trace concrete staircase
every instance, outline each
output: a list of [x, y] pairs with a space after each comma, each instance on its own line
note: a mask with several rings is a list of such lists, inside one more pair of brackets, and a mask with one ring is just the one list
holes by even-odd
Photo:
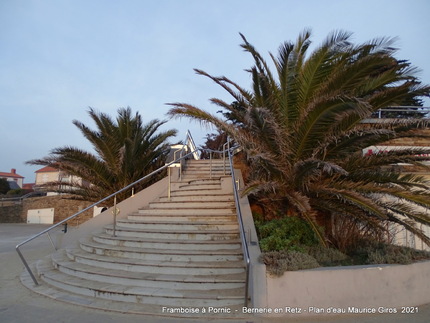
[[[181, 179], [172, 183], [171, 197], [164, 196], [149, 204], [147, 208], [138, 210], [117, 222], [115, 235], [113, 225], [104, 226], [103, 231], [81, 240], [77, 246], [60, 250], [35, 264], [37, 274], [44, 283], [46, 294], [55, 298], [87, 306], [132, 313], [185, 316], [196, 317], [194, 313], [176, 313], [178, 308], [200, 308], [205, 307], [228, 308], [227, 312], [234, 316], [244, 304], [245, 290], [245, 270], [233, 195], [231, 190], [223, 189], [222, 181], [227, 179], [231, 181], [221, 161], [213, 161], [211, 166], [207, 160], [189, 161]], [[175, 310], [166, 310], [166, 306]], [[207, 312], [204, 317], [209, 317]]]

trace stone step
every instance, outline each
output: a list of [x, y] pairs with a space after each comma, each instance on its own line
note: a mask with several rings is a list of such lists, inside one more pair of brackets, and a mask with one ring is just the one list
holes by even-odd
[[134, 213], [129, 215], [128, 215], [127, 219], [135, 221], [146, 221], [148, 220], [154, 222], [159, 221], [163, 222], [165, 221], [180, 222], [184, 222], [203, 221], [207, 223], [217, 223], [225, 221], [231, 222], [232, 221], [237, 221], [237, 216], [234, 214], [222, 215], [224, 214], [215, 215], [209, 214], [187, 215], [189, 214], [175, 215], [173, 213], [165, 214], [150, 214]]
[[[171, 191], [171, 195], [170, 199], [166, 196], [158, 198], [160, 202], [191, 202], [200, 201], [204, 202], [208, 201], [221, 202], [234, 202], [234, 197], [230, 194], [220, 194], [216, 195], [210, 194], [201, 195], [203, 194], [197, 195], [192, 193], [180, 191], [172, 192]], [[173, 194], [179, 192], [183, 194]], [[202, 192], [197, 190], [196, 192]]]
[[233, 201], [184, 201], [180, 202], [170, 201], [164, 202], [153, 202], [149, 204], [149, 209], [177, 209], [175, 210], [182, 209], [220, 209], [224, 208], [229, 209], [233, 208], [235, 204]]
[[241, 248], [241, 244], [240, 240], [221, 240], [217, 241], [207, 240], [172, 240], [150, 239], [145, 239], [134, 237], [122, 237], [109, 235], [104, 233], [94, 234], [92, 238], [94, 241], [110, 245], [143, 248], [158, 249], [162, 248], [167, 249], [188, 250], [238, 250]]
[[[196, 240], [205, 241], [210, 240], [215, 241], [230, 240], [234, 240], [239, 238], [239, 232], [236, 230], [222, 230], [200, 232], [190, 231], [181, 231], [173, 232], [169, 230], [159, 230], [137, 229], [116, 228], [115, 232], [117, 236], [124, 237], [131, 237], [167, 240]], [[108, 234], [113, 234], [113, 226], [106, 226], [104, 231]]]
[[188, 231], [197, 231], [201, 232], [203, 230], [238, 230], [238, 225], [237, 221], [210, 222], [206, 222], [201, 219], [198, 221], [182, 221], [174, 222], [169, 219], [169, 221], [162, 221], [140, 220], [132, 220], [129, 219], [125, 220], [117, 220], [117, 228], [138, 229], [161, 230], [170, 230], [175, 232], [187, 230]]
[[222, 261], [210, 262], [175, 262], [171, 261], [163, 262], [129, 258], [123, 258], [100, 255], [89, 253], [79, 248], [69, 248], [66, 250], [67, 255], [70, 259], [79, 263], [87, 264], [92, 266], [111, 269], [122, 269], [127, 268], [128, 271], [142, 273], [176, 274], [201, 275], [211, 275], [244, 274], [245, 270], [243, 262]]
[[164, 288], [192, 290], [217, 289], [232, 289], [244, 287], [244, 274], [212, 275], [168, 274], [131, 272], [123, 269], [112, 269], [96, 267], [89, 265], [75, 262], [70, 260], [67, 256], [64, 251], [60, 251], [53, 254], [51, 257], [54, 267], [66, 274], [72, 276], [100, 282], [118, 284], [128, 286], [136, 286], [154, 288]]
[[214, 165], [223, 165], [223, 164], [227, 165], [230, 163], [226, 160], [218, 159], [213, 158], [215, 159], [206, 159], [194, 160], [192, 159], [187, 161], [187, 165], [194, 165], [192, 166], [201, 165], [208, 165], [212, 163]]
[[221, 184], [190, 184], [184, 183], [186, 184], [179, 184], [178, 189], [179, 190], [197, 190], [201, 191], [208, 190], [217, 190], [221, 191]]
[[172, 249], [158, 249], [142, 248], [119, 246], [110, 245], [99, 243], [95, 241], [82, 239], [80, 242], [80, 248], [87, 252], [102, 255], [146, 260], [157, 261], [194, 262], [192, 261], [201, 262], [208, 261], [212, 262], [217, 261], [242, 261], [243, 258], [241, 250], [184, 250]]
[[219, 181], [220, 180], [223, 178], [229, 178], [230, 176], [231, 175], [216, 174], [212, 174], [212, 178], [208, 172], [203, 172], [205, 173], [196, 173], [198, 174], [183, 173], [181, 179], [180, 183], [198, 180], [206, 180], [215, 179]]
[[180, 196], [212, 196], [216, 198], [220, 196], [224, 196], [225, 194], [224, 192], [218, 189], [207, 190], [193, 189], [187, 189], [181, 188], [183, 189], [177, 189], [179, 190], [172, 189], [171, 193], [171, 197]]
[[212, 170], [212, 177], [211, 174], [211, 170], [209, 166], [207, 167], [186, 167], [182, 174], [185, 175], [203, 175], [209, 179], [212, 178], [216, 177], [229, 176], [231, 172], [227, 169], [225, 170], [221, 167], [213, 167]]
[[[183, 215], [195, 217], [200, 216], [205, 216], [228, 215], [234, 215], [235, 213], [234, 208], [205, 208], [184, 208], [178, 209], [174, 208], [168, 209], [169, 208], [159, 209], [139, 209], [138, 212], [139, 215], [172, 215], [181, 216]], [[135, 213], [132, 215], [136, 215]]]
[[[212, 166], [212, 171], [213, 170], [222, 171], [224, 171], [224, 165], [221, 163], [212, 163], [212, 165], [211, 165], [209, 161], [208, 163], [198, 164], [191, 163], [187, 163], [183, 168], [183, 170], [190, 172], [192, 171], [205, 170], [209, 171]], [[226, 164], [225, 167], [225, 171], [228, 172], [230, 171], [230, 168], [228, 164]]]
[[72, 293], [115, 301], [168, 306], [184, 306], [188, 307], [211, 306], [217, 307], [242, 305], [244, 301], [244, 287], [222, 291], [218, 290], [187, 290], [143, 287], [137, 286], [128, 286], [111, 283], [107, 283], [71, 276], [55, 269], [50, 258], [45, 258], [37, 263], [37, 271], [43, 281], [59, 289], [67, 291]]
[[216, 184], [220, 185], [221, 183], [219, 178], [194, 178], [196, 179], [191, 179], [187, 180], [183, 179], [180, 181], [175, 182], [178, 183], [179, 183], [191, 185], [210, 184]]

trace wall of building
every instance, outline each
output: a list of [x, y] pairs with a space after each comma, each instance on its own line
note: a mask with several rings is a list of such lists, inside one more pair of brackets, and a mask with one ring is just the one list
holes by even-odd
[[44, 184], [50, 182], [54, 182], [59, 180], [59, 173], [58, 171], [56, 172], [42, 172], [36, 173], [36, 175], [35, 184], [38, 185]]
[[[17, 205], [0, 207], [0, 223], [27, 223], [27, 218], [28, 210], [52, 208], [54, 209], [54, 223], [57, 223], [66, 218], [78, 212], [92, 204], [92, 202], [83, 201], [71, 199], [69, 195], [58, 195], [54, 196], [49, 196], [30, 198], [23, 200], [22, 204]], [[91, 209], [69, 222], [68, 224], [73, 226], [81, 224], [89, 219], [93, 218], [93, 210]]]
[[385, 143], [384, 144], [384, 145], [395, 146], [430, 146], [430, 139], [429, 141], [430, 133], [430, 129], [418, 129], [420, 130], [416, 130], [412, 131], [414, 134], [422, 136], [428, 136], [426, 137], [414, 137], [404, 138], [392, 139]]

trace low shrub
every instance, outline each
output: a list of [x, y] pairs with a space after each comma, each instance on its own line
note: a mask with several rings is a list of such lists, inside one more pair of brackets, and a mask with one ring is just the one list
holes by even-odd
[[286, 217], [273, 220], [266, 222], [256, 220], [256, 225], [257, 233], [259, 237], [260, 247], [262, 251], [276, 251], [287, 250], [304, 251], [302, 246], [310, 246], [318, 244], [318, 241], [313, 231], [307, 222], [297, 217]]
[[275, 251], [267, 252], [263, 253], [260, 257], [260, 261], [264, 263], [267, 267], [268, 271], [272, 274], [280, 276], [286, 271], [294, 271], [298, 270], [315, 268], [319, 267], [319, 265], [315, 258], [305, 253], [300, 252], [296, 251], [291, 251], [286, 250], [282, 251]]
[[398, 246], [382, 242], [380, 240], [372, 239], [370, 234], [368, 239], [357, 238], [354, 243], [349, 245], [349, 249], [344, 252], [334, 248], [328, 248], [321, 246], [313, 231], [307, 222], [297, 217], [286, 217], [269, 221], [264, 221], [262, 217], [254, 214], [254, 219], [259, 239], [260, 247], [263, 253], [260, 257], [260, 261], [266, 264], [268, 271], [275, 275], [281, 275], [286, 271], [291, 271], [314, 268], [324, 266], [364, 265], [373, 264], [409, 264], [417, 261], [430, 259], [430, 252], [421, 251], [405, 247]]
[[349, 258], [347, 255], [336, 249], [330, 248], [325, 247], [320, 245], [316, 245], [309, 248], [307, 252], [310, 255], [315, 258], [318, 263], [322, 266], [330, 266], [343, 265], [345, 261]]
[[428, 259], [430, 259], [430, 253], [425, 251], [416, 250], [411, 248], [378, 242], [364, 241], [357, 250], [351, 252], [351, 256], [357, 261], [363, 264], [410, 264], [417, 261]]

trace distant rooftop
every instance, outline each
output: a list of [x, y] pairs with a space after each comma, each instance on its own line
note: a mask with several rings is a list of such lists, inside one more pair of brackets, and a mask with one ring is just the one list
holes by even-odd
[[52, 168], [54, 167], [46, 166], [36, 171], [35, 172], [35, 173], [48, 172], [58, 172], [58, 169]]
[[11, 171], [9, 172], [0, 172], [0, 178], [5, 178], [3, 177], [12, 178], [24, 178], [24, 177], [16, 173], [16, 169], [11, 169]]

